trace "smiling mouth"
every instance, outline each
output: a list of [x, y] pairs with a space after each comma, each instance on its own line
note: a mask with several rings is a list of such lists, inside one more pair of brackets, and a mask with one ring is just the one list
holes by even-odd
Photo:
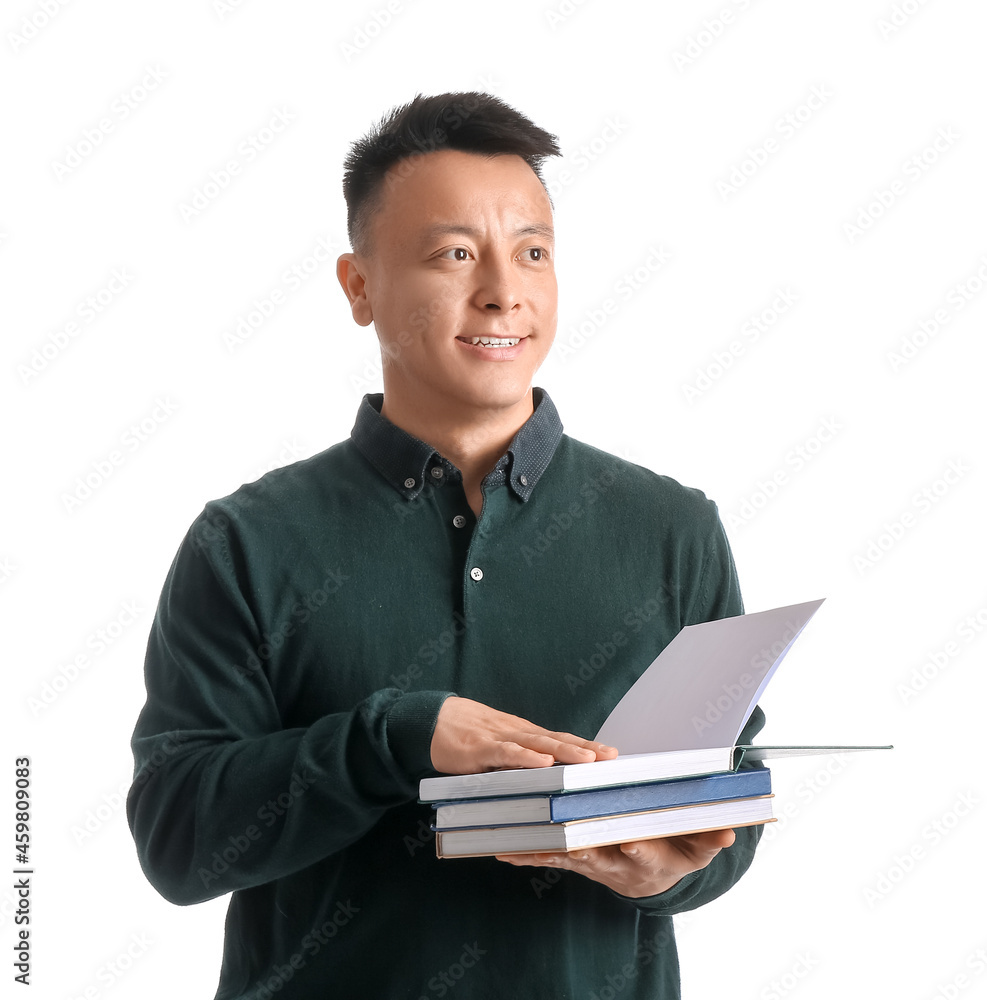
[[489, 348], [499, 348], [516, 346], [523, 338], [518, 337], [514, 338], [478, 337], [467, 338], [462, 337], [457, 339], [475, 346], [481, 346]]

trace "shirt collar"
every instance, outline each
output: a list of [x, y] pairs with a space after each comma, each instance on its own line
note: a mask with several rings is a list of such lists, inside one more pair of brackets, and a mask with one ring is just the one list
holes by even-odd
[[[406, 432], [381, 415], [383, 394], [366, 394], [361, 404], [350, 436], [356, 447], [393, 488], [410, 501], [418, 496], [433, 468], [442, 468], [445, 473], [458, 476], [460, 471], [430, 445]], [[527, 501], [549, 463], [562, 437], [563, 429], [558, 413], [547, 392], [537, 387], [533, 390], [534, 413], [516, 433], [507, 451], [483, 482], [492, 484], [506, 480], [519, 500]]]

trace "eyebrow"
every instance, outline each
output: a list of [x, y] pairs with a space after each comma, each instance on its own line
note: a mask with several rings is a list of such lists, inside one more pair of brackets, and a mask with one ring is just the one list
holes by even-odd
[[[436, 224], [426, 228], [421, 234], [421, 242], [426, 243], [438, 238], [448, 236], [463, 236], [473, 239], [481, 239], [482, 232], [474, 227], [458, 224]], [[536, 236], [554, 242], [554, 230], [552, 226], [538, 223], [534, 223], [517, 228], [512, 234], [515, 238], [527, 236]]]

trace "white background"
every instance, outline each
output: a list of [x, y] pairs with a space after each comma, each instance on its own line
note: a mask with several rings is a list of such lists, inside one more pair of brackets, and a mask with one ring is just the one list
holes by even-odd
[[[155, 602], [179, 540], [206, 500], [347, 436], [362, 392], [378, 390], [373, 332], [353, 324], [330, 262], [310, 258], [320, 239], [347, 250], [340, 167], [348, 145], [388, 108], [423, 91], [490, 89], [559, 136], [566, 156], [545, 169], [556, 196], [561, 304], [557, 352], [536, 379], [553, 394], [569, 434], [701, 488], [718, 503], [736, 555], [748, 611], [828, 596], [764, 698], [766, 742], [894, 742], [893, 753], [775, 765], [777, 823], [745, 879], [727, 896], [678, 921], [685, 997], [924, 998], [986, 995], [982, 899], [987, 883], [979, 857], [987, 828], [980, 734], [985, 703], [984, 338], [987, 275], [984, 6], [974, 0], [706, 3], [503, 2], [488, 6], [430, 0], [382, 0], [343, 11], [311, 0], [178, 0], [169, 4], [8, 2], [0, 18], [3, 150], [0, 225], [4, 471], [0, 601], [4, 635], [3, 832], [12, 831], [13, 757], [31, 755], [34, 775], [34, 995], [45, 997], [212, 997], [218, 971], [226, 899], [181, 910], [160, 899], [141, 876], [122, 805], [132, 766], [127, 742], [143, 699], [142, 654]], [[223, 340], [275, 288], [286, 298], [238, 347]], [[0, 888], [4, 980], [12, 978], [13, 893]], [[244, 151], [276, 115], [291, 122], [251, 159]], [[233, 158], [241, 169], [221, 191], [209, 179]], [[289, 292], [286, 270], [310, 270]], [[202, 211], [182, 217], [198, 188]]]

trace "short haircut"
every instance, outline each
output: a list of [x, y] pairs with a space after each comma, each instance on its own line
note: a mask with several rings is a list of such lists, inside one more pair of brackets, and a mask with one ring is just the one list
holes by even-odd
[[561, 155], [557, 139], [500, 99], [490, 94], [473, 91], [427, 96], [418, 95], [411, 101], [390, 111], [362, 138], [353, 143], [344, 164], [343, 190], [348, 212], [348, 236], [355, 252], [370, 254], [370, 226], [374, 212], [380, 205], [388, 171], [403, 160], [444, 149], [452, 149], [486, 156], [516, 154], [525, 160], [542, 183], [541, 165], [545, 157]]

